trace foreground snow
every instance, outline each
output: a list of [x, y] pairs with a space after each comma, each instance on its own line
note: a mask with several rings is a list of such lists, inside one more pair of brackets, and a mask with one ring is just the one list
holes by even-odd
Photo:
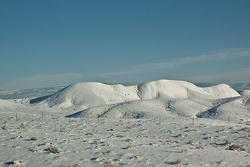
[[[185, 166], [245, 166], [250, 164], [249, 133], [250, 129], [249, 125], [208, 119], [190, 119], [183, 117], [175, 117], [144, 119], [123, 119], [119, 120], [101, 119], [77, 119], [65, 118], [61, 112], [43, 112], [19, 111], [16, 119], [16, 112], [1, 112], [0, 149], [0, 166], [11, 166], [13, 161], [21, 163], [16, 166], [54, 166], [104, 166], [112, 164], [119, 166], [168, 166], [178, 164]], [[229, 146], [233, 144], [241, 146], [243, 150], [229, 150]], [[53, 153], [50, 148], [58, 148], [58, 153]]]

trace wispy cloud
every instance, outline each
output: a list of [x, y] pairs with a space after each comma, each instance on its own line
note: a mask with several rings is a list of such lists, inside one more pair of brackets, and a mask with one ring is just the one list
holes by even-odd
[[1, 87], [5, 89], [11, 89], [30, 88], [46, 87], [51, 86], [62, 86], [69, 83], [76, 82], [86, 76], [85, 74], [77, 73], [65, 73], [61, 74], [44, 74], [29, 76], [16, 78], [9, 80], [4, 84], [3, 82], [1, 85]]
[[[144, 64], [140, 64], [127, 68], [129, 69], [121, 70], [95, 73], [91, 72], [87, 73], [73, 73], [51, 74], [41, 74], [32, 76], [16, 78], [12, 79], [0, 84], [1, 89], [13, 89], [28, 88], [45, 87], [52, 86], [65, 85], [76, 82], [90, 80], [88, 81], [94, 80], [105, 81], [109, 80], [112, 81], [120, 81], [117, 78], [125, 77], [130, 78], [133, 76], [139, 80], [141, 80], [140, 75], [142, 74], [146, 74], [149, 72], [160, 72], [168, 70], [178, 70], [179, 67], [186, 65], [192, 65], [204, 62], [218, 62], [231, 59], [232, 60], [241, 58], [246, 57], [250, 57], [250, 50], [244, 49], [229, 49], [207, 54], [202, 54], [198, 56], [194, 56], [179, 58], [164, 62]], [[238, 81], [250, 81], [250, 68], [241, 68], [222, 73], [213, 74], [205, 75], [201, 75], [193, 74], [188, 77], [181, 79], [185, 79], [198, 82], [216, 82], [223, 81], [227, 82]]]
[[218, 73], [219, 74], [207, 75], [201, 75], [187, 78], [189, 79], [189, 80], [197, 82], [205, 82], [216, 83], [221, 82], [232, 83], [249, 82], [250, 82], [250, 67], [246, 68], [242, 68], [226, 72]]
[[211, 62], [215, 61], [217, 62], [230, 59], [235, 59], [243, 57], [250, 57], [250, 50], [242, 49], [226, 49], [228, 50], [223, 50], [218, 52], [207, 54], [202, 54], [198, 56], [189, 56], [172, 60], [164, 62], [153, 63], [145, 64], [139, 64], [128, 69], [114, 72], [109, 72], [103, 73], [103, 77], [111, 76], [126, 75], [150, 72], [162, 70], [175, 69], [181, 66], [205, 62]]

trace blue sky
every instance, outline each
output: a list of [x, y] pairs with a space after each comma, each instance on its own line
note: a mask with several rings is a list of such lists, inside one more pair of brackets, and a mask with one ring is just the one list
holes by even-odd
[[74, 82], [85, 81], [124, 82], [139, 82], [164, 78], [169, 79], [178, 79], [196, 82], [250, 82], [250, 0], [209, 0], [205, 1], [195, 0], [100, 0], [9, 0], [1, 0], [0, 5], [0, 90], [43, 87], [69, 84]]

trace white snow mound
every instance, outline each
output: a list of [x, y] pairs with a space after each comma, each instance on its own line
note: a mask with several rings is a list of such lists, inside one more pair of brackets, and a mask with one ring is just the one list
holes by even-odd
[[210, 97], [210, 94], [202, 88], [198, 87], [193, 84], [189, 82], [184, 81], [168, 80], [156, 80], [158, 81], [153, 81], [142, 84], [138, 86], [139, 96], [140, 94], [141, 99], [146, 99], [165, 98], [172, 99], [187, 98], [191, 96], [191, 92], [193, 95], [195, 94], [199, 96], [205, 96]]
[[137, 90], [136, 86], [124, 86], [120, 84], [114, 85], [109, 85], [101, 83], [95, 82], [84, 82], [80, 83], [77, 83], [69, 86], [63, 89], [49, 97], [44, 100], [42, 99], [43, 102], [47, 102], [50, 107], [57, 106], [63, 108], [76, 107], [77, 109], [82, 108], [82, 109], [95, 106], [99, 106], [103, 105], [119, 103], [127, 101], [138, 100], [139, 98], [137, 95]]
[[218, 85], [204, 88], [199, 87], [189, 82], [184, 81], [168, 80], [157, 80], [159, 81], [154, 81], [148, 82], [143, 84], [138, 87], [138, 91], [140, 92], [140, 97], [143, 99], [148, 99], [161, 98], [161, 97], [173, 99], [186, 98], [197, 96], [199, 96], [205, 98], [210, 98], [214, 99], [225, 98], [240, 96], [240, 94], [238, 93], [232, 88], [229, 85], [223, 84]]

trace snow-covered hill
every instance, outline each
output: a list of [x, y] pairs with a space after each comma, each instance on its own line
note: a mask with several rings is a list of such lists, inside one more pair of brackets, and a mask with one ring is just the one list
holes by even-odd
[[159, 80], [155, 81], [152, 81], [137, 85], [127, 86], [119, 84], [110, 85], [96, 82], [84, 82], [71, 85], [49, 96], [32, 99], [30, 102], [35, 105], [42, 105], [66, 111], [77, 112], [67, 116], [72, 117], [92, 117], [97, 118], [97, 117], [120, 118], [146, 118], [172, 115], [193, 117], [197, 115], [203, 115], [200, 113], [205, 113], [211, 109], [223, 103], [228, 100], [224, 100], [241, 96], [241, 95], [228, 85], [224, 84], [217, 85], [203, 88], [204, 87], [199, 87], [189, 82], [172, 80]]
[[129, 101], [163, 98], [166, 99], [182, 99], [186, 98], [199, 97], [209, 99], [216, 99], [233, 97], [240, 96], [236, 91], [229, 86], [224, 84], [219, 85], [205, 88], [201, 88], [196, 86], [191, 83], [185, 81], [165, 80], [159, 80], [157, 81], [153, 81], [138, 85], [130, 86], [124, 86], [120, 84], [115, 85], [111, 85], [95, 82], [89, 82], [77, 83], [69, 86], [48, 97], [44, 98], [35, 99], [30, 102], [37, 103], [47, 103], [50, 107], [57, 106], [62, 108], [77, 107], [81, 106], [86, 108], [91, 107], [103, 105], [121, 103]]
[[199, 97], [211, 99], [227, 98], [230, 97], [240, 96], [237, 92], [228, 85], [224, 84], [203, 88], [197, 86], [189, 82], [184, 81], [168, 80], [157, 80], [159, 81], [154, 81], [148, 82], [138, 86], [138, 90], [142, 99], [153, 99], [158, 97], [162, 97], [172, 99], [188, 98], [193, 97]]
[[137, 95], [137, 91], [136, 86], [124, 86], [119, 84], [115, 85], [111, 85], [95, 82], [84, 82], [82, 83], [77, 83], [69, 86], [48, 97], [35, 99], [31, 100], [31, 103], [39, 103], [46, 104], [51, 107], [57, 107], [65, 109], [67, 109], [71, 108], [76, 109], [83, 108], [83, 109], [96, 106], [111, 104], [119, 103], [128, 101], [139, 100], [139, 98]]

